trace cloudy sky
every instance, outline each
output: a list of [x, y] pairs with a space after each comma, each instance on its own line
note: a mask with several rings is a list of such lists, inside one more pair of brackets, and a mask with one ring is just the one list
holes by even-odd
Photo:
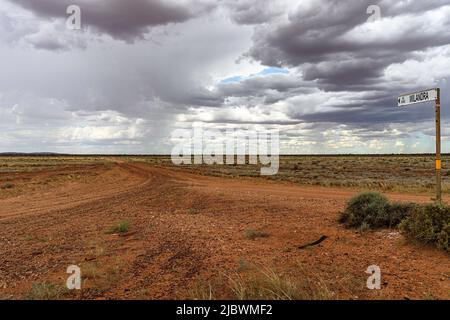
[[[368, 0], [299, 0], [295, 1], [227, 0], [218, 1], [184, 0], [0, 0], [0, 152], [13, 151], [28, 152], [37, 151], [84, 153], [170, 153], [173, 144], [172, 133], [179, 128], [190, 128], [193, 123], [203, 122], [205, 127], [218, 129], [233, 128], [258, 130], [280, 129], [282, 153], [363, 153], [434, 152], [434, 104], [425, 104], [404, 108], [395, 107], [398, 94], [439, 86], [443, 92], [442, 104], [444, 151], [450, 150], [450, 0]], [[81, 8], [81, 31], [67, 28], [67, 7], [74, 4]]]

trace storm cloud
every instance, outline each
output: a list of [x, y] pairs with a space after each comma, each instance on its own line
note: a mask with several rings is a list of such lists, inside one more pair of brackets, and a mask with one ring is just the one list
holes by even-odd
[[[67, 0], [0, 0], [0, 151], [33, 151], [139, 153], [171, 153], [171, 132], [178, 128], [189, 128], [194, 122], [203, 122], [207, 127], [219, 129], [229, 128], [280, 129], [284, 151], [297, 153], [428, 152], [433, 151], [433, 106], [429, 104], [400, 109], [396, 107], [396, 97], [402, 93], [439, 86], [443, 89], [443, 122], [450, 120], [450, 113], [445, 106], [450, 103], [450, 3], [441, 0], [419, 1], [319, 0], [289, 1], [226, 0], [215, 2], [196, 0], [80, 0], [82, 30], [68, 30], [66, 8], [74, 2]], [[450, 132], [444, 131], [444, 140]]]
[[[156, 0], [133, 0], [129, 1], [117, 0], [99, 0], [95, 1], [85, 0], [75, 2], [81, 9], [84, 25], [94, 28], [100, 32], [106, 33], [114, 38], [129, 41], [133, 41], [139, 38], [143, 38], [151, 27], [173, 23], [180, 23], [185, 21], [194, 17], [198, 10], [191, 10], [189, 4], [177, 4], [177, 2]], [[30, 0], [14, 0], [13, 2], [34, 13], [40, 16], [48, 18], [67, 18], [66, 9], [71, 5], [75, 3], [71, 0], [42, 0], [38, 1]]]

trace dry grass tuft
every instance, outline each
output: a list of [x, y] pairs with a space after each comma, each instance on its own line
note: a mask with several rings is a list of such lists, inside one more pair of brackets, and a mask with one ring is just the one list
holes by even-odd
[[266, 238], [270, 236], [269, 233], [262, 231], [253, 230], [249, 230], [247, 231], [246, 232], [246, 238], [252, 240], [254, 240], [258, 238]]
[[107, 232], [107, 234], [121, 234], [126, 233], [129, 231], [130, 225], [129, 221], [123, 220], [125, 221], [122, 221], [116, 226], [110, 228]]
[[240, 300], [329, 300], [334, 298], [334, 294], [330, 291], [322, 280], [317, 277], [313, 278], [305, 273], [298, 277], [287, 276], [267, 267], [255, 267], [253, 272], [244, 274], [239, 273], [227, 274], [223, 274], [216, 283], [199, 284], [190, 294], [194, 299], [203, 300], [227, 299]]
[[48, 282], [37, 282], [32, 285], [30, 292], [24, 297], [28, 300], [59, 300], [63, 298], [69, 292], [67, 288]]

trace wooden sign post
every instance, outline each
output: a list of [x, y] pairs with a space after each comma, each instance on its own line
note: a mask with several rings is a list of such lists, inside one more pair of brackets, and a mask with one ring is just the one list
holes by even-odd
[[436, 202], [440, 204], [442, 203], [441, 178], [441, 122], [440, 111], [441, 105], [440, 94], [440, 90], [441, 89], [437, 88], [409, 94], [398, 97], [398, 106], [401, 107], [414, 104], [432, 101], [435, 101], [436, 125], [436, 161], [435, 165], [436, 173]]

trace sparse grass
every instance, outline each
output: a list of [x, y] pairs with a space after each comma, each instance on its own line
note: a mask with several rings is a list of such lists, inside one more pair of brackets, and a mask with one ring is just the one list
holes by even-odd
[[110, 290], [113, 287], [118, 283], [121, 278], [121, 270], [120, 266], [116, 265], [111, 267], [110, 267], [100, 274], [99, 272], [98, 276], [94, 279], [94, 284], [95, 288], [103, 292]]
[[[366, 156], [281, 156], [279, 173], [274, 176], [262, 177], [265, 179], [287, 181], [302, 184], [365, 189], [369, 190], [419, 193], [432, 193], [434, 189], [434, 155], [397, 155], [375, 156]], [[72, 165], [90, 165], [102, 163], [106, 168], [113, 165], [106, 157], [45, 156], [39, 157], [4, 156], [0, 158], [0, 179], [5, 182], [12, 172], [30, 172]], [[127, 160], [167, 166], [213, 176], [248, 177], [260, 178], [260, 166], [248, 165], [216, 165], [208, 166], [196, 165], [174, 166], [170, 156], [136, 156], [122, 158]], [[450, 193], [450, 183], [444, 179], [450, 175], [450, 155], [443, 155], [443, 193]], [[13, 182], [21, 189], [25, 184]], [[70, 177], [65, 177], [63, 181], [72, 179]]]
[[0, 188], [4, 190], [6, 189], [10, 189], [14, 188], [14, 184], [13, 184], [9, 182], [2, 184]]
[[105, 160], [105, 157], [74, 156], [0, 156], [0, 173], [25, 172], [39, 171], [40, 170], [57, 167], [63, 167], [69, 165], [86, 165], [103, 163], [108, 164]]
[[254, 240], [258, 238], [266, 238], [270, 236], [269, 233], [263, 231], [253, 230], [247, 230], [245, 235], [247, 239]]
[[[212, 176], [249, 177], [286, 181], [302, 184], [330, 187], [358, 188], [367, 190], [419, 193], [432, 193], [434, 189], [434, 155], [410, 155], [350, 156], [346, 155], [338, 156], [280, 156], [280, 168], [278, 174], [274, 176], [260, 177], [260, 165], [215, 165], [209, 166], [195, 165], [173, 166], [170, 156], [151, 156], [129, 157], [127, 160], [167, 166]], [[443, 155], [443, 177], [450, 176], [450, 155]], [[450, 182], [443, 180], [443, 193], [450, 193]]]
[[24, 237], [25, 241], [31, 241], [35, 240], [35, 236], [32, 235], [28, 235]]
[[189, 291], [189, 295], [191, 296], [193, 300], [217, 300], [218, 298], [216, 297], [215, 286], [209, 282], [206, 284], [199, 284]]
[[130, 225], [129, 221], [125, 220], [123, 221], [122, 221], [116, 226], [114, 226], [107, 230], [107, 234], [121, 234], [126, 233], [129, 231]]
[[262, 269], [259, 274], [246, 278], [237, 273], [235, 276], [229, 276], [229, 281], [234, 297], [238, 300], [292, 300], [303, 299], [303, 294], [299, 290], [299, 285], [291, 279], [283, 276], [270, 269]]
[[423, 300], [434, 301], [432, 300], [437, 300], [437, 299], [434, 294], [430, 291], [426, 291], [428, 292], [425, 292], [423, 296]]
[[119, 281], [123, 272], [123, 261], [119, 259], [117, 261], [113, 262], [113, 264], [105, 268], [104, 269], [103, 265], [96, 262], [90, 262], [84, 263], [81, 267], [83, 283], [83, 287], [93, 289], [99, 292], [105, 292], [109, 290], [115, 286]]
[[30, 291], [25, 298], [28, 300], [61, 300], [64, 296], [68, 294], [68, 289], [62, 286], [58, 285], [48, 282], [36, 282], [35, 284], [34, 282]]
[[14, 300], [14, 296], [9, 294], [4, 294], [0, 293], [0, 301], [13, 300]]
[[329, 300], [334, 298], [333, 293], [330, 292], [322, 280], [318, 278], [313, 278], [304, 273], [297, 277], [290, 277], [280, 273], [271, 268], [265, 267], [255, 267], [254, 272], [243, 274], [238, 273], [221, 275], [222, 281], [213, 284], [209, 282], [205, 285], [196, 287], [192, 292], [192, 298], [200, 300], [228, 299], [239, 300]]
[[25, 236], [24, 240], [27, 241], [32, 241], [41, 242], [43, 243], [48, 241], [49, 239], [43, 236], [32, 235], [28, 235], [26, 236]]
[[199, 213], [197, 209], [193, 208], [190, 208], [187, 210], [188, 214], [193, 215], [197, 214]]
[[82, 278], [85, 279], [91, 279], [89, 280], [95, 279], [99, 277], [99, 273], [97, 263], [93, 262], [89, 262], [84, 264], [83, 264], [81, 268], [82, 272]]
[[251, 269], [252, 266], [251, 265], [249, 262], [243, 259], [240, 259], [239, 264], [238, 272], [239, 271], [245, 271]]
[[[102, 164], [103, 169], [107, 170], [111, 168], [112, 163], [104, 157], [72, 156], [40, 156], [0, 156], [0, 192], [0, 199], [4, 199], [30, 193], [42, 189], [55, 188], [72, 181], [78, 181], [85, 182], [98, 174], [90, 169]], [[47, 171], [49, 175], [40, 175], [39, 172]]]

